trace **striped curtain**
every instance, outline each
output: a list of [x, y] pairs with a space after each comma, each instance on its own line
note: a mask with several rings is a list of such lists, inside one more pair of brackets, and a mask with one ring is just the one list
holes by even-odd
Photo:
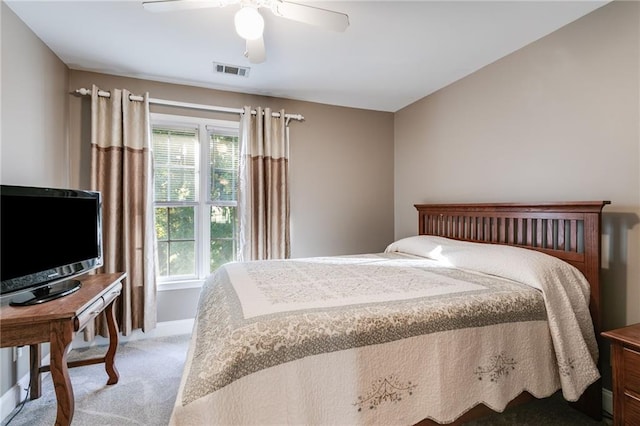
[[[141, 100], [130, 100], [131, 93], [126, 90], [112, 90], [109, 97], [98, 95], [99, 89], [94, 85], [92, 89], [91, 114], [91, 189], [101, 192], [103, 200], [103, 246], [104, 264], [96, 273], [126, 272], [127, 276], [123, 281], [122, 293], [116, 304], [116, 319], [123, 334], [128, 335], [133, 329], [152, 330], [156, 324], [156, 292], [152, 186], [152, 173], [148, 93]], [[100, 317], [94, 326], [87, 326], [84, 339], [91, 340], [96, 334], [107, 335], [106, 321]]]
[[241, 145], [240, 150], [238, 211], [239, 215], [239, 260], [285, 259], [290, 257], [289, 192], [289, 135], [284, 110], [280, 111], [279, 117], [274, 117], [270, 108], [256, 108], [256, 114], [252, 115], [252, 107], [245, 106], [241, 121], [240, 131]]

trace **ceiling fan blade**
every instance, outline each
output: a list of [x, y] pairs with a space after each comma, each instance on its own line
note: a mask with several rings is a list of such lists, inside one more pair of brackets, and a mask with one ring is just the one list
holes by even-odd
[[266, 59], [266, 54], [263, 36], [259, 38], [252, 40], [246, 40], [246, 48], [245, 55], [249, 60], [252, 63], [256, 64], [264, 62]]
[[285, 1], [277, 1], [272, 8], [273, 13], [284, 18], [336, 31], [343, 32], [349, 25], [349, 18], [346, 14], [338, 12], [306, 5]]
[[152, 12], [170, 12], [184, 10], [218, 7], [223, 7], [232, 4], [240, 3], [240, 0], [151, 0], [149, 1], [143, 1], [142, 4], [145, 10]]

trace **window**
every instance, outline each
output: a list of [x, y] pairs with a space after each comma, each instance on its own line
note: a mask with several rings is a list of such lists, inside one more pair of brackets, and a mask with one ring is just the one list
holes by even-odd
[[161, 284], [174, 283], [199, 282], [221, 265], [236, 259], [237, 239], [237, 196], [239, 148], [238, 122], [152, 114], [152, 141], [154, 161], [154, 196], [156, 236], [158, 252], [158, 271]]

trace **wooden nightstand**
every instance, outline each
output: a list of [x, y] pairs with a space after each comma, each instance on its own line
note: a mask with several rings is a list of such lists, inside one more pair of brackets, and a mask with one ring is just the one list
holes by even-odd
[[614, 425], [640, 425], [640, 324], [637, 324], [601, 333], [603, 337], [609, 339], [612, 344], [613, 391], [613, 405]]

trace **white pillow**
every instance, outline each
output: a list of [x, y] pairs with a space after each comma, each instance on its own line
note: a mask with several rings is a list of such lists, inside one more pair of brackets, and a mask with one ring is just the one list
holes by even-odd
[[418, 235], [404, 238], [396, 241], [387, 246], [384, 253], [397, 252], [419, 256], [437, 260], [442, 260], [440, 254], [444, 246], [445, 247], [458, 247], [466, 243], [460, 241], [442, 237], [426, 235]]

